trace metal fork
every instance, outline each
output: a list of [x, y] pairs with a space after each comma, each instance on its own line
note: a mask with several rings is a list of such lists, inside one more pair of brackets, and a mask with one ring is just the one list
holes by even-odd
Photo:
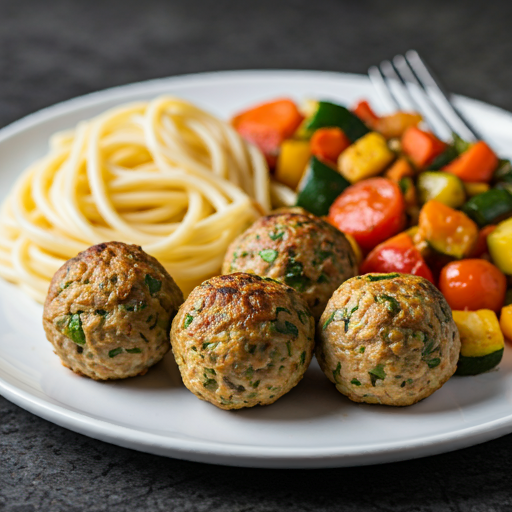
[[422, 114], [426, 125], [441, 139], [449, 139], [454, 134], [468, 141], [482, 140], [481, 136], [470, 124], [451, 102], [448, 95], [429, 69], [416, 50], [408, 50], [404, 56], [398, 55], [390, 61], [384, 61], [378, 66], [369, 67], [368, 74], [370, 79], [383, 103], [388, 109], [415, 110]]

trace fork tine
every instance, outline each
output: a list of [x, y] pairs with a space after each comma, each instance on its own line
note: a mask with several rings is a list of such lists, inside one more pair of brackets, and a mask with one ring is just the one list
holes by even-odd
[[400, 106], [396, 101], [389, 90], [388, 86], [381, 73], [380, 69], [376, 66], [373, 66], [368, 69], [368, 75], [384, 107], [388, 111], [393, 112], [397, 110]]
[[390, 61], [382, 61], [379, 67], [380, 70], [385, 79], [385, 82], [390, 92], [398, 103], [401, 110], [414, 110], [415, 104], [403, 82], [398, 75]]
[[408, 50], [405, 55], [408, 63], [423, 88], [429, 96], [438, 111], [452, 128], [454, 132], [463, 138], [470, 141], [481, 140], [482, 138], [477, 132], [454, 106], [449, 99], [447, 95], [429, 70], [417, 51], [413, 50]]
[[409, 91], [409, 93], [415, 104], [416, 110], [422, 114], [426, 123], [432, 130], [432, 131], [442, 139], [446, 139], [451, 137], [453, 131], [452, 127], [437, 110], [424, 90], [414, 74], [407, 61], [402, 55], [396, 55], [393, 60], [393, 64], [399, 76]]

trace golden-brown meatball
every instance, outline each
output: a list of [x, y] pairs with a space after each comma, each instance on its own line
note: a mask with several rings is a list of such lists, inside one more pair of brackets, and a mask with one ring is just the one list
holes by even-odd
[[300, 381], [311, 360], [314, 344], [314, 320], [306, 303], [295, 290], [274, 280], [244, 273], [237, 273], [212, 278], [194, 289], [180, 309], [172, 324], [171, 337], [172, 348], [185, 386], [197, 396], [223, 409], [236, 409], [272, 403], [291, 389]]
[[333, 292], [347, 279], [357, 274], [357, 264], [353, 249], [344, 234], [326, 222], [298, 208], [294, 208], [287, 211], [281, 211], [259, 219], [232, 243], [226, 254], [222, 270], [225, 275], [232, 272], [246, 272], [272, 278], [292, 287], [303, 295], [313, 313], [315, 320], [319, 318]]
[[428, 281], [421, 277], [396, 273], [392, 274], [368, 274], [350, 279], [340, 286], [330, 300], [319, 322], [318, 330], [317, 359], [326, 376], [335, 384], [337, 389], [354, 401], [402, 406], [413, 404], [428, 396], [441, 387], [455, 371], [460, 349], [459, 335], [449, 307], [442, 294]]
[[145, 373], [149, 367], [160, 361], [170, 347], [169, 336], [171, 322], [183, 301], [183, 294], [172, 278], [158, 261], [144, 252], [140, 247], [117, 242], [110, 242], [93, 246], [66, 262], [56, 273], [52, 279], [44, 307], [43, 324], [48, 339], [53, 345], [63, 364], [77, 373], [98, 380], [125, 378]]

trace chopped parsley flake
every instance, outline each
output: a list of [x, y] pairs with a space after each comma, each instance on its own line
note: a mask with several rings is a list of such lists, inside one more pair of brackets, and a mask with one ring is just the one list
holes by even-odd
[[203, 386], [207, 389], [213, 391], [214, 391], [218, 388], [218, 384], [216, 380], [211, 378], [207, 378], [203, 383]]
[[301, 354], [300, 359], [300, 364], [303, 365], [304, 365], [305, 361], [306, 353], [304, 350]]
[[358, 379], [354, 378], [351, 380], [351, 384], [355, 385], [356, 386], [361, 386], [361, 383]]
[[270, 233], [269, 232], [269, 237], [274, 241], [280, 239], [284, 236], [284, 231], [275, 231]]
[[128, 353], [140, 353], [143, 351], [139, 348], [133, 348], [131, 349], [126, 349], [124, 350]]
[[428, 366], [432, 369], [436, 367], [441, 363], [441, 359], [439, 358], [436, 358], [426, 361]]
[[115, 357], [121, 353], [123, 352], [123, 348], [119, 348], [121, 347], [108, 351], [110, 352], [108, 354], [110, 358], [114, 358]]
[[340, 376], [341, 368], [341, 364], [339, 361], [337, 366], [333, 372], [333, 377], [336, 383], [338, 383], [338, 379]]
[[216, 373], [215, 369], [211, 368], [206, 368], [205, 366], [205, 373], [209, 373], [213, 375], [216, 375]]
[[286, 267], [285, 276], [285, 283], [300, 292], [304, 292], [307, 288], [311, 281], [304, 273], [303, 266], [301, 262], [295, 261], [294, 257], [290, 256], [288, 263]]
[[375, 297], [375, 301], [382, 304], [385, 304], [389, 312], [390, 312], [394, 315], [398, 314], [401, 310], [401, 307], [399, 303], [395, 298], [388, 295], [382, 295]]
[[361, 346], [359, 349], [360, 354], [361, 353], [364, 353], [365, 351], [365, 346]]
[[288, 355], [291, 357], [292, 356], [291, 345], [291, 341], [287, 341], [286, 343]]
[[272, 323], [272, 328], [277, 332], [283, 334], [290, 335], [294, 337], [298, 337], [299, 331], [296, 325], [288, 321], [283, 322], [275, 320]]
[[149, 274], [146, 274], [145, 278], [145, 282], [149, 289], [151, 295], [153, 295], [158, 292], [159, 292], [162, 286], [162, 282], [159, 280], [153, 277]]
[[81, 318], [79, 312], [74, 314], [70, 315], [69, 320], [66, 326], [62, 332], [75, 343], [79, 345], [85, 345], [86, 339], [82, 326]]
[[265, 262], [269, 263], [273, 263], [276, 259], [278, 257], [278, 253], [276, 250], [272, 249], [265, 249], [258, 252], [260, 256]]
[[370, 375], [372, 386], [375, 386], [377, 380], [384, 380], [386, 376], [386, 373], [382, 364], [379, 364], [373, 369], [368, 372]]
[[185, 329], [189, 327], [189, 325], [193, 322], [194, 318], [192, 315], [188, 314], [187, 314], [184, 321], [184, 327]]
[[384, 280], [391, 279], [396, 278], [394, 277], [398, 277], [401, 275], [398, 273], [390, 273], [386, 274], [376, 275], [372, 275], [370, 274], [365, 276], [367, 280], [371, 282]]
[[299, 319], [301, 323], [305, 325], [308, 321], [309, 315], [306, 311], [299, 310], [298, 313]]

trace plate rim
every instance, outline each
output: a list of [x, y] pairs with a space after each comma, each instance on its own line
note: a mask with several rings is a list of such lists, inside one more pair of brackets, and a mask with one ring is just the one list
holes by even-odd
[[[83, 435], [120, 446], [144, 452], [194, 461], [235, 466], [270, 468], [321, 468], [376, 464], [415, 458], [447, 452], [481, 443], [512, 432], [512, 414], [474, 426], [450, 432], [403, 441], [372, 445], [369, 449], [361, 450], [361, 446], [326, 448], [257, 447], [244, 444], [224, 444], [220, 442], [181, 439], [127, 427], [93, 417], [84, 412], [77, 412], [39, 397], [8, 382], [0, 373], [0, 394], [16, 405], [48, 421]], [[119, 85], [79, 96], [51, 105], [25, 116], [5, 126], [0, 129], [0, 144], [30, 128], [34, 128], [67, 113], [100, 105], [113, 99], [119, 99], [119, 103], [140, 92], [151, 96], [152, 89], [157, 89], [168, 83], [190, 82], [200, 84], [211, 79], [218, 82], [244, 78], [253, 81], [259, 79], [269, 80], [273, 75], [316, 79], [320, 76], [333, 79], [368, 83], [366, 75], [328, 71], [285, 69], [270, 69], [254, 70], [246, 69], [184, 74]], [[507, 118], [512, 122], [512, 113], [482, 101], [454, 94], [457, 103], [473, 105]]]

